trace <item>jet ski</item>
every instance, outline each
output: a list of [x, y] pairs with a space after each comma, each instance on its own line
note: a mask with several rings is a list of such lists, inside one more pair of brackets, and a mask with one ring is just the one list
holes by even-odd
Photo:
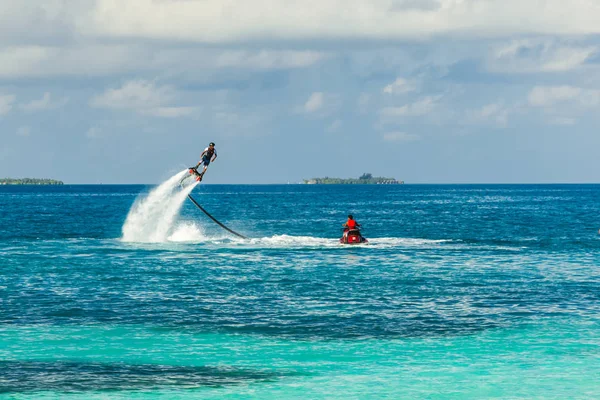
[[340, 238], [340, 243], [345, 244], [358, 244], [367, 243], [368, 241], [367, 239], [362, 236], [359, 230], [360, 229], [352, 229], [348, 230], [345, 230], [343, 234], [342, 238]]

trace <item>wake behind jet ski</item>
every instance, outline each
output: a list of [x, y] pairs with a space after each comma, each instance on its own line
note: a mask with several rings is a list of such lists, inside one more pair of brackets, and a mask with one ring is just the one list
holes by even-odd
[[368, 243], [367, 239], [362, 236], [359, 229], [361, 225], [355, 220], [352, 215], [348, 215], [348, 221], [343, 225], [344, 231], [342, 238], [340, 238], [340, 243], [345, 244], [355, 244]]

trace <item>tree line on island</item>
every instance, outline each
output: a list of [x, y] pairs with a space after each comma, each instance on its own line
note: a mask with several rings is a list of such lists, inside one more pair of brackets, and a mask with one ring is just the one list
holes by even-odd
[[305, 179], [304, 182], [306, 184], [403, 184], [405, 181], [399, 181], [394, 178], [378, 177], [373, 177], [373, 175], [369, 173], [365, 173], [358, 178], [351, 178], [347, 179], [341, 178], [332, 178], [328, 177], [320, 178]]
[[16, 179], [11, 178], [0, 178], [0, 185], [61, 185], [65, 184], [62, 181], [50, 179], [25, 178]]

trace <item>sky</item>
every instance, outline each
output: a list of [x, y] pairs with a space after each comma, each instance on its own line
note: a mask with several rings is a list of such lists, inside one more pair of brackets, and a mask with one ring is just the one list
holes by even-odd
[[157, 183], [198, 161], [200, 152], [213, 140], [219, 156], [209, 169], [205, 183], [261, 184], [297, 182], [314, 177], [357, 177], [366, 172], [411, 183], [600, 183], [600, 0], [580, 0], [266, 0], [11, 0], [0, 2], [0, 177], [58, 178], [66, 183]]

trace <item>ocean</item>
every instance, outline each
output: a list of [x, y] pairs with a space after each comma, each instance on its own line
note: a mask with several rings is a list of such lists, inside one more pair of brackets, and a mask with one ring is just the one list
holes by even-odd
[[[0, 186], [0, 398], [121, 399], [482, 399], [587, 399], [600, 397], [600, 185], [189, 185], [183, 190], [176, 186], [184, 171], [161, 186], [128, 185]], [[350, 212], [362, 225], [367, 245], [340, 245], [341, 227]], [[186, 198], [187, 190], [214, 217], [248, 239], [236, 238], [210, 220]]]

